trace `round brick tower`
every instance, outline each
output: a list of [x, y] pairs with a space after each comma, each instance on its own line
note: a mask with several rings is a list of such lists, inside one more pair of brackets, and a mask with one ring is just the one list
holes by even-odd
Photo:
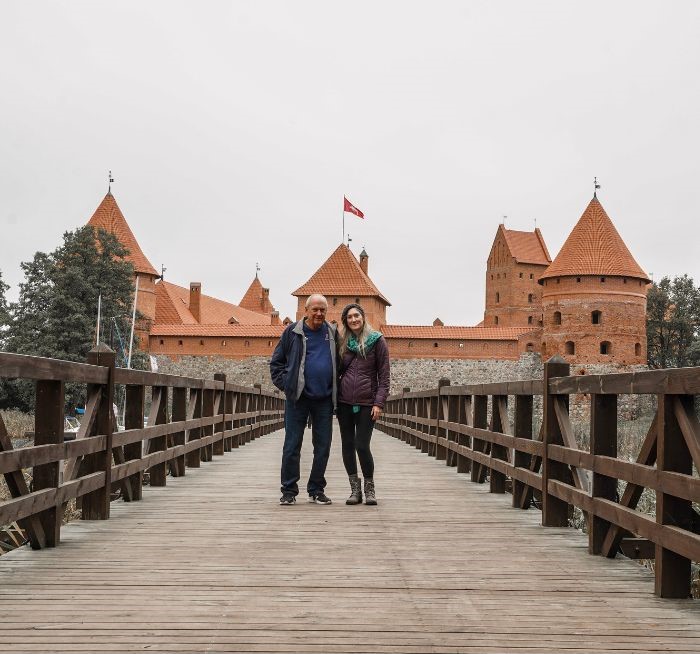
[[543, 327], [542, 355], [544, 359], [559, 354], [572, 363], [596, 363], [645, 364], [647, 360], [646, 341], [646, 287], [650, 280], [629, 251], [598, 199], [594, 196], [553, 262], [546, 270], [538, 282], [542, 285]]

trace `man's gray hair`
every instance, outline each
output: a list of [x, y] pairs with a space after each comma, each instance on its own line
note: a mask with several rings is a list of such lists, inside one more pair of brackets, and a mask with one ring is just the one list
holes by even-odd
[[305, 308], [309, 309], [308, 308], [313, 301], [322, 301], [328, 308], [328, 302], [324, 295], [317, 293], [315, 293], [310, 295], [307, 299], [305, 304]]

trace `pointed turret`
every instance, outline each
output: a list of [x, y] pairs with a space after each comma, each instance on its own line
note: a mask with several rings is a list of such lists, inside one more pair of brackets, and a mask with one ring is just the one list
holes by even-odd
[[628, 277], [642, 280], [647, 284], [650, 280], [634, 258], [598, 199], [594, 196], [562, 247], [558, 255], [540, 278], [540, 285], [546, 279], [555, 277], [587, 275]]
[[259, 313], [271, 315], [275, 310], [269, 298], [269, 288], [264, 288], [261, 283], [256, 272], [256, 275], [240, 302], [239, 305], [242, 308]]

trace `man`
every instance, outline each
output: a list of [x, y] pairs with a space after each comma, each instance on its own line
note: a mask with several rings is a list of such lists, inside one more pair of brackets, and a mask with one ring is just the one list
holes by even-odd
[[326, 485], [325, 473], [330, 451], [333, 413], [336, 407], [336, 376], [337, 332], [336, 327], [325, 320], [328, 304], [326, 298], [319, 294], [312, 294], [307, 300], [303, 319], [286, 327], [269, 363], [273, 384], [286, 393], [285, 426], [285, 439], [283, 448], [281, 474], [281, 505], [293, 505], [299, 492], [298, 483], [300, 476], [300, 457], [304, 430], [310, 416], [312, 424], [313, 462], [307, 486], [309, 501], [319, 504], [331, 504], [331, 500], [323, 493]]

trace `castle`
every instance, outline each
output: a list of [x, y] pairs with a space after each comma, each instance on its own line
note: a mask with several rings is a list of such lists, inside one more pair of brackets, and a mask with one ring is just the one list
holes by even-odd
[[[392, 306], [369, 276], [369, 255], [363, 250], [357, 259], [347, 245], [341, 243], [312, 276], [291, 294], [298, 300], [296, 319], [303, 317], [305, 301], [311, 293], [322, 293], [329, 301], [328, 320], [339, 321], [342, 308], [349, 302], [361, 303], [370, 322], [384, 333], [393, 359], [421, 359], [516, 360], [526, 352], [536, 352], [547, 358], [557, 353], [572, 363], [646, 364], [646, 291], [649, 278], [635, 261], [595, 194], [553, 261], [539, 229], [527, 233], [499, 226], [487, 261], [485, 283], [486, 298], [483, 322], [475, 326], [446, 326], [437, 318], [431, 326], [393, 325], [387, 322], [387, 307]], [[137, 309], [141, 317], [136, 329], [142, 350], [176, 359], [185, 356], [223, 357], [230, 359], [270, 356], [289, 318], [281, 320], [257, 274], [238, 305], [205, 295], [201, 282], [191, 282], [188, 289], [162, 279], [142, 251], [112, 193], [107, 193], [88, 223], [114, 233], [129, 251], [128, 259], [133, 263], [137, 288]]]

